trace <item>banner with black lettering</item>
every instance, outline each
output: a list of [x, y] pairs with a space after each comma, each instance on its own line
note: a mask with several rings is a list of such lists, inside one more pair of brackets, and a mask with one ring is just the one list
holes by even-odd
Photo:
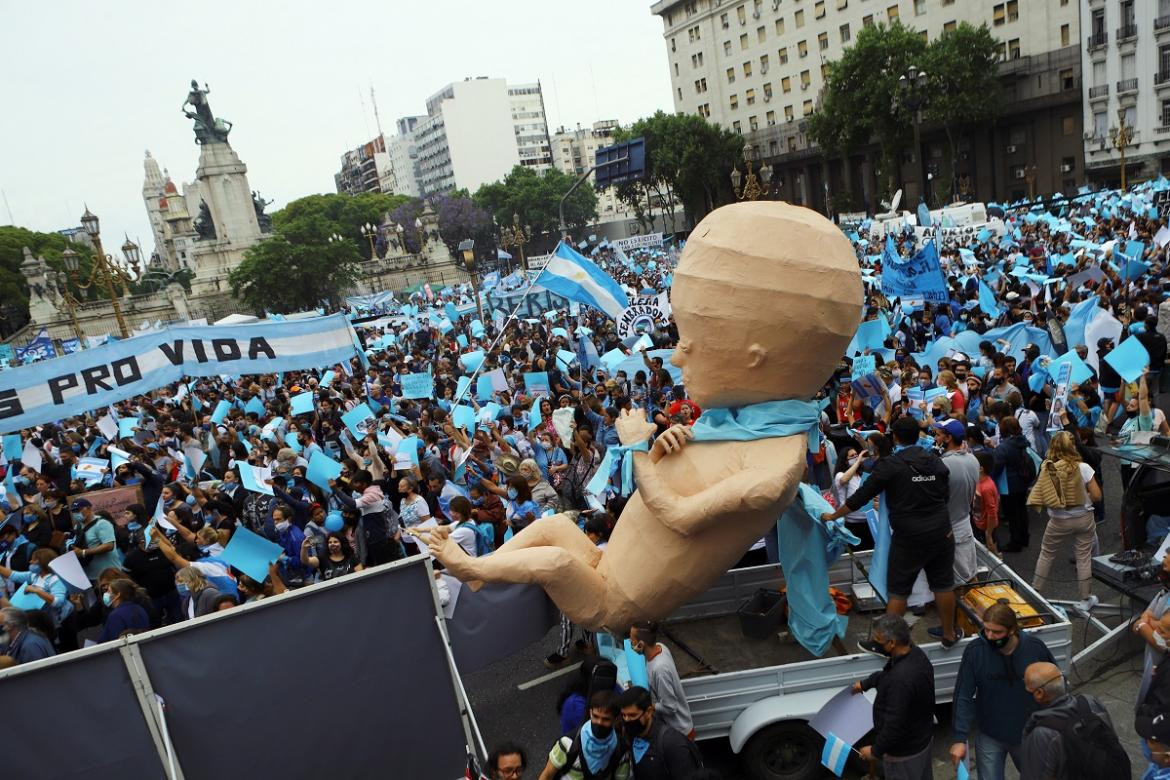
[[624, 339], [629, 336], [652, 331], [657, 323], [667, 322], [669, 314], [669, 304], [666, 292], [651, 296], [641, 296], [631, 299], [630, 305], [624, 309], [617, 321], [617, 327], [619, 338]]
[[186, 377], [271, 373], [326, 366], [347, 360], [359, 353], [355, 335], [344, 313], [298, 321], [265, 322], [232, 326], [176, 326], [53, 359], [0, 371], [0, 431], [5, 433], [77, 415], [151, 391]]

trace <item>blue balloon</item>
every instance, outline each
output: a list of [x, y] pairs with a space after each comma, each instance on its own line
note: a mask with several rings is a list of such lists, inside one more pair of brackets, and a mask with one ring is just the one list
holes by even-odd
[[333, 510], [327, 513], [324, 525], [327, 531], [334, 533], [341, 531], [344, 526], [342, 514], [339, 510]]

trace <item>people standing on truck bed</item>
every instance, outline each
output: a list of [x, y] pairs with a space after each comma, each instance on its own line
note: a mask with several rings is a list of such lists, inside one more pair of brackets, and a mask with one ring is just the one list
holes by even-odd
[[636, 624], [629, 630], [632, 649], [645, 657], [649, 687], [658, 713], [664, 722], [684, 735], [693, 738], [693, 723], [691, 714], [670, 649], [658, 642], [658, 624], [646, 622]]
[[[834, 512], [821, 514], [822, 521], [834, 520], [869, 505], [883, 490], [893, 534], [888, 563], [887, 588], [888, 594], [887, 613], [903, 615], [918, 572], [924, 571], [937, 606], [942, 626], [941, 638], [944, 648], [953, 647], [964, 635], [955, 625], [954, 565], [955, 541], [948, 510], [949, 488], [949, 473], [941, 458], [932, 450], [918, 446], [920, 431], [917, 421], [911, 415], [896, 419], [892, 427], [896, 448], [893, 454], [878, 461], [868, 479]], [[862, 649], [872, 652], [872, 648], [862, 643]]]
[[972, 728], [978, 733], [974, 743], [979, 780], [1003, 780], [1007, 756], [1019, 771], [1021, 767], [1021, 745], [1024, 723], [1039, 705], [1025, 687], [1024, 672], [1034, 662], [1054, 662], [1051, 652], [1038, 637], [1022, 633], [1014, 610], [1008, 604], [996, 603], [988, 607], [982, 616], [983, 628], [978, 638], [965, 648], [957, 677], [953, 700], [953, 743], [949, 752], [956, 765], [968, 756]]
[[649, 690], [639, 686], [634, 686], [624, 692], [619, 698], [622, 730], [631, 750], [635, 780], [690, 780], [695, 770], [702, 768], [703, 762], [697, 746], [684, 735], [668, 725], [658, 716]]
[[864, 761], [881, 761], [886, 780], [929, 780], [933, 778], [931, 753], [935, 700], [934, 669], [926, 654], [910, 640], [910, 627], [901, 616], [887, 613], [876, 620], [871, 631], [871, 642], [877, 652], [889, 659], [882, 669], [855, 683], [852, 690], [855, 695], [871, 689], [878, 691], [873, 706], [873, 743], [860, 748], [859, 754]]

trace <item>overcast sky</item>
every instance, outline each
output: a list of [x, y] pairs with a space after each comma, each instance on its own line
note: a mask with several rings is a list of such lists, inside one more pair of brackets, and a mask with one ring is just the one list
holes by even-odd
[[141, 198], [144, 150], [149, 149], [177, 182], [193, 180], [198, 154], [190, 121], [179, 112], [192, 77], [209, 84], [212, 112], [235, 123], [229, 141], [247, 166], [250, 184], [278, 206], [306, 194], [332, 191], [342, 153], [377, 135], [369, 93], [374, 87], [384, 133], [392, 135], [397, 117], [425, 113], [425, 99], [447, 83], [481, 75], [506, 78], [511, 83], [542, 81], [550, 131], [609, 118], [626, 123], [672, 105], [661, 19], [650, 15], [650, 0], [494, 0], [490, 1], [302, 0], [271, 2], [204, 0], [180, 4], [127, 2], [99, 3], [66, 0], [44, 3], [2, 0], [0, 10], [0, 184], [8, 203], [0, 202], [0, 221], [47, 232], [76, 225], [86, 203], [101, 219], [107, 249], [120, 245], [124, 231], [150, 251], [153, 243]]

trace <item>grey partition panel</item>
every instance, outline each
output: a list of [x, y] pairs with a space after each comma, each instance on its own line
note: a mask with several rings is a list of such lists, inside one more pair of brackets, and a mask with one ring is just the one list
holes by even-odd
[[465, 586], [460, 593], [453, 616], [447, 623], [447, 630], [457, 665], [462, 672], [470, 672], [506, 657], [541, 639], [559, 620], [559, 612], [542, 588], [536, 585], [502, 584], [486, 584], [478, 593]]
[[420, 562], [322, 587], [181, 631], [162, 634], [140, 645], [153, 688], [167, 701], [167, 724], [186, 780], [240, 778], [460, 778], [466, 765], [466, 740], [452, 686], [450, 668], [435, 619], [434, 604], [426, 567]]
[[116, 648], [108, 652], [91, 654], [75, 660], [9, 676], [0, 681], [0, 703], [5, 715], [0, 735], [0, 778], [123, 778], [129, 780], [156, 780], [166, 776], [123, 660]]

